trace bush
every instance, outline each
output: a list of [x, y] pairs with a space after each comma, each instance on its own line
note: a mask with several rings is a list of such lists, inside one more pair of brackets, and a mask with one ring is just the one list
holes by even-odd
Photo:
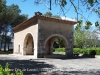
[[81, 54], [88, 54], [88, 50], [83, 50], [83, 53]]
[[74, 48], [73, 51], [73, 53], [81, 53], [82, 52], [80, 48]]
[[[93, 47], [89, 49], [91, 53], [91, 51], [93, 51], [92, 54], [94, 52], [94, 54], [99, 55], [100, 55], [100, 48], [99, 47], [97, 48]], [[95, 50], [96, 51], [94, 51], [94, 50]]]
[[89, 55], [96, 55], [96, 51], [94, 50], [89, 50]]
[[78, 48], [73, 48], [73, 52], [76, 53], [84, 54], [95, 55], [100, 55], [100, 48], [97, 48], [93, 47], [91, 48], [84, 49]]
[[94, 50], [96, 51], [96, 55], [100, 55], [100, 49], [98, 50], [99, 49]]
[[[94, 55], [100, 55], [100, 48], [97, 48], [94, 47], [85, 49], [77, 48], [73, 48], [73, 53], [85, 54]], [[56, 48], [52, 50], [55, 52], [65, 52], [65, 48]]]
[[9, 64], [7, 62], [6, 65], [4, 69], [3, 68], [0, 64], [0, 75], [23, 75], [23, 72], [21, 70], [20, 72], [16, 71], [15, 73], [10, 73]]

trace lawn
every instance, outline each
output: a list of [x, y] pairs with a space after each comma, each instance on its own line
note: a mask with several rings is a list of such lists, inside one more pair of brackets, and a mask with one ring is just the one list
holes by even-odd
[[65, 52], [59, 52], [55, 51], [57, 52], [53, 52], [53, 54], [60, 54], [65, 55]]
[[65, 55], [65, 48], [55, 48], [53, 52], [53, 54], [60, 54]]

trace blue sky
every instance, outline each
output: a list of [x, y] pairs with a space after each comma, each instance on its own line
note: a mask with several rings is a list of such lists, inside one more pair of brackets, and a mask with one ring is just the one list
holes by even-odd
[[[28, 16], [29, 18], [33, 16], [34, 16], [34, 12], [40, 11], [41, 12], [44, 14], [46, 12], [50, 12], [54, 15], [58, 15], [62, 17], [63, 15], [64, 17], [63, 13], [60, 12], [60, 10], [59, 6], [55, 6], [53, 3], [52, 8], [52, 10], [49, 10], [44, 4], [36, 5], [34, 4], [34, 0], [26, 0], [25, 2], [21, 2], [21, 0], [5, 0], [7, 1], [7, 5], [16, 4], [18, 5], [21, 10], [21, 14], [28, 14]], [[76, 13], [74, 12], [73, 5], [68, 12], [67, 12], [65, 16], [69, 18], [76, 18]], [[95, 23], [96, 20], [98, 20], [98, 18], [96, 14], [94, 12], [89, 18], [89, 20], [93, 23]], [[81, 7], [81, 3], [80, 6], [82, 9], [83, 13], [81, 14], [85, 15], [86, 19], [87, 17], [89, 13], [90, 12], [86, 12], [86, 8], [85, 7]], [[69, 9], [69, 7], [72, 5], [68, 2], [66, 6], [66, 9]], [[77, 5], [77, 2], [74, 3]], [[66, 12], [67, 10], [64, 11]]]

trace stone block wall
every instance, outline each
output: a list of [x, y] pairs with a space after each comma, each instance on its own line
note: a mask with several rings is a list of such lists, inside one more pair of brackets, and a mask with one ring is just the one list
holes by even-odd
[[59, 36], [60, 38], [60, 36], [65, 38], [67, 40], [67, 44], [66, 55], [71, 57], [73, 53], [73, 25], [60, 23], [48, 21], [42, 20], [38, 20], [39, 28], [38, 32], [39, 30], [38, 37], [39, 35], [38, 42], [38, 55], [39, 57], [43, 57], [44, 55], [45, 49], [45, 45], [46, 41], [50, 36], [54, 35], [55, 36]]

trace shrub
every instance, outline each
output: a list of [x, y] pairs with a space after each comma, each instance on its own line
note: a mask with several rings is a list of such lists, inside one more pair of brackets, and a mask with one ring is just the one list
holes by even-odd
[[99, 49], [94, 50], [96, 51], [96, 55], [100, 55], [100, 49], [98, 50]]
[[74, 48], [73, 51], [73, 53], [85, 54], [86, 52], [86, 50], [79, 48]]
[[81, 49], [79, 48], [74, 48], [73, 51], [73, 53], [81, 53]]
[[89, 55], [96, 55], [96, 51], [94, 50], [89, 50]]
[[73, 52], [76, 53], [86, 54], [93, 55], [100, 55], [100, 48], [97, 48], [93, 47], [91, 48], [84, 49], [78, 48], [73, 48]]
[[[100, 48], [97, 48], [94, 47], [85, 49], [77, 48], [73, 48], [73, 53], [85, 54], [89, 54], [89, 55], [93, 54], [100, 55]], [[65, 48], [56, 48], [52, 50], [55, 52], [65, 52]]]
[[100, 48], [99, 47], [97, 48], [93, 47], [89, 49], [89, 51], [90, 55], [92, 50], [93, 51], [92, 54], [94, 51], [94, 54], [99, 55], [100, 55]]
[[7, 62], [6, 65], [4, 69], [3, 68], [0, 64], [0, 75], [23, 75], [23, 72], [21, 70], [20, 72], [16, 71], [15, 73], [10, 73], [9, 64]]
[[88, 54], [88, 50], [83, 50], [83, 54]]

